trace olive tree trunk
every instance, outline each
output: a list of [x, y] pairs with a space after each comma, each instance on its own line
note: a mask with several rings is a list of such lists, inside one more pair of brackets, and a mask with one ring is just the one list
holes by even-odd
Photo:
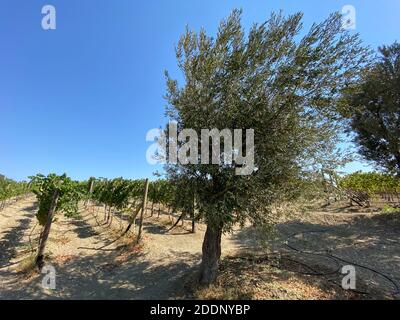
[[216, 280], [219, 264], [221, 253], [221, 244], [222, 228], [212, 228], [211, 226], [207, 226], [202, 247], [202, 260], [200, 268], [200, 278], [199, 280], [200, 284], [210, 284]]
[[59, 194], [57, 190], [56, 190], [53, 195], [52, 200], [47, 217], [46, 223], [44, 228], [41, 234], [39, 246], [35, 264], [38, 268], [42, 268], [44, 264], [44, 253], [49, 234], [50, 232], [51, 226], [56, 209], [59, 196]]

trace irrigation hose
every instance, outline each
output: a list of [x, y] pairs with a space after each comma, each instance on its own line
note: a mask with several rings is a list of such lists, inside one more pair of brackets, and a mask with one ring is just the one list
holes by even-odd
[[285, 241], [285, 245], [290, 249], [298, 253], [312, 255], [316, 256], [329, 258], [333, 261], [339, 266], [335, 272], [332, 272], [325, 275], [331, 275], [335, 274], [339, 272], [341, 266], [338, 260], [345, 263], [370, 271], [376, 274], [390, 282], [393, 286], [395, 290], [391, 294], [392, 296], [396, 296], [400, 295], [400, 285], [394, 280], [387, 275], [377, 270], [367, 266], [359, 264], [355, 262], [347, 260], [337, 256], [330, 253], [332, 251], [336, 249], [327, 250], [323, 255], [323, 253], [301, 250], [288, 243], [292, 238], [298, 235], [308, 233], [313, 233], [322, 232], [320, 233], [331, 231], [328, 229], [319, 229], [317, 230], [308, 230], [294, 233], [288, 236], [287, 240]]

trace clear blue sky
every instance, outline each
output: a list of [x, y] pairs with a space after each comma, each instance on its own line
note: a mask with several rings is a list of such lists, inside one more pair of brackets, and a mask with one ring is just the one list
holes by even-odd
[[[321, 0], [286, 0], [201, 1], [179, 0], [138, 1], [132, 0], [48, 0], [44, 1], [28, 0], [0, 0], [0, 172], [14, 179], [23, 179], [34, 173], [66, 172], [75, 179], [84, 179], [91, 176], [139, 178], [150, 176], [157, 168], [146, 163], [145, 152], [150, 143], [145, 141], [146, 131], [164, 125], [165, 87], [163, 70], [168, 69], [174, 76], [178, 76], [174, 53], [174, 45], [187, 24], [194, 29], [205, 27], [208, 32], [215, 33], [220, 20], [228, 15], [233, 8], [243, 8], [243, 23], [248, 26], [253, 22], [263, 22], [273, 10], [283, 9], [285, 14], [302, 10], [305, 14], [305, 26], [324, 19], [330, 12], [340, 11], [344, 4], [352, 4], [357, 10], [357, 29], [365, 43], [375, 48], [382, 44], [389, 44], [399, 39], [400, 25], [400, 0], [370, 0], [349, 1]], [[41, 7], [47, 4], [54, 5], [57, 11], [57, 30], [44, 31], [41, 27]], [[361, 168], [359, 164], [354, 164], [347, 170], [355, 170]]]

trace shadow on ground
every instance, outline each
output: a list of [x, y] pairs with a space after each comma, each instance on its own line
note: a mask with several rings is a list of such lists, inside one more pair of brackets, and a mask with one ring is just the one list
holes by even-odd
[[[274, 252], [284, 255], [288, 254], [299, 262], [326, 272], [340, 270], [345, 265], [355, 266], [357, 278], [366, 284], [368, 290], [383, 292], [388, 295], [394, 294], [400, 287], [400, 219], [398, 215], [381, 214], [379, 215], [349, 215], [345, 218], [339, 218], [333, 221], [331, 216], [326, 221], [316, 220], [306, 221], [300, 220], [284, 222], [277, 225], [277, 235], [271, 240], [267, 241], [266, 247], [270, 252]], [[251, 241], [255, 229], [250, 227], [242, 230], [233, 238], [242, 244]], [[400, 296], [399, 291], [396, 296]]]
[[[21, 208], [21, 211], [25, 211], [21, 216], [21, 219], [17, 220], [19, 225], [8, 229], [2, 232], [2, 236], [0, 240], [0, 268], [6, 267], [10, 265], [10, 260], [15, 257], [18, 247], [22, 244], [21, 242], [25, 233], [29, 227], [31, 220], [33, 216], [31, 212], [25, 212], [32, 206]], [[1, 270], [0, 273], [1, 276]]]
[[[11, 290], [7, 290], [6, 295], [3, 299], [126, 299], [169, 299], [176, 298], [176, 293], [181, 291], [184, 286], [184, 277], [193, 267], [189, 262], [199, 258], [188, 254], [182, 254], [179, 260], [169, 264], [161, 260], [150, 263], [144, 260], [140, 254], [134, 256], [128, 261], [118, 264], [118, 252], [106, 253], [102, 252], [91, 256], [74, 259], [61, 264], [53, 264], [56, 270], [56, 290], [46, 290], [41, 288], [42, 275], [38, 275], [27, 284]], [[114, 264], [109, 262], [115, 260]]]

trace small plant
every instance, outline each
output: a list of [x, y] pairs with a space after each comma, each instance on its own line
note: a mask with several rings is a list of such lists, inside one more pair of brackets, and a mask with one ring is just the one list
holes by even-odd
[[394, 207], [387, 205], [385, 205], [382, 210], [381, 213], [386, 214], [400, 214], [400, 207]]

